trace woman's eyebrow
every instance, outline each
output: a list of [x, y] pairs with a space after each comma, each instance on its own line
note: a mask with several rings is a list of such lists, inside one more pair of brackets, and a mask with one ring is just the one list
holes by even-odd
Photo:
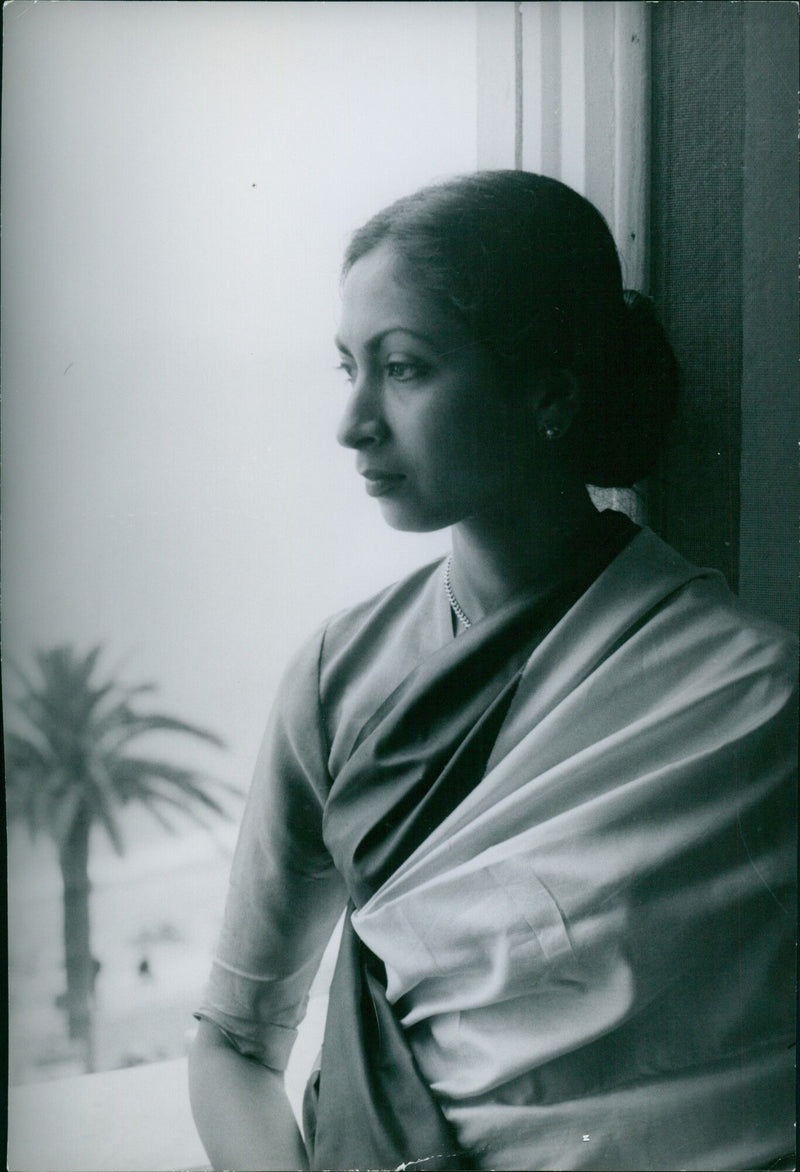
[[[377, 349], [385, 337], [396, 332], [401, 332], [412, 336], [425, 343], [430, 346], [435, 348], [435, 341], [427, 335], [419, 331], [411, 329], [405, 326], [398, 325], [382, 330], [367, 341], [365, 349], [372, 350]], [[350, 354], [350, 350], [338, 336], [334, 338], [334, 343], [339, 350], [343, 353]]]

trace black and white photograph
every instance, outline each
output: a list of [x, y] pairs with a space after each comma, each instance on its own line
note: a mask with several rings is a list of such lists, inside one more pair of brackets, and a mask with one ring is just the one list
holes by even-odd
[[796, 1167], [797, 760], [800, 519], [798, 356], [798, 5], [792, 0], [4, 0], [2, 89], [2, 676], [8, 908], [8, 1169], [12, 1172], [209, 1172], [214, 1169], [788, 1172]]

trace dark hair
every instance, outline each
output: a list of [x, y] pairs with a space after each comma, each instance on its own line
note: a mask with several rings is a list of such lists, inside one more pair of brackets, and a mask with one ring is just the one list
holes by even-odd
[[651, 471], [677, 406], [678, 370], [674, 355], [647, 297], [623, 291], [619, 260], [611, 233], [597, 209], [575, 191], [556, 180], [521, 171], [483, 171], [425, 188], [381, 210], [353, 235], [345, 256], [343, 273], [380, 243], [388, 240], [398, 252], [409, 278], [450, 303], [465, 321], [474, 337], [492, 352], [505, 381], [512, 388], [551, 371], [570, 370], [582, 393], [580, 410], [563, 442], [567, 453], [587, 483], [625, 487]]

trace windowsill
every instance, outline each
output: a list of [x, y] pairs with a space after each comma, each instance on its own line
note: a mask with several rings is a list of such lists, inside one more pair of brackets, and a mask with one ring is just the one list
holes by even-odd
[[103, 1172], [113, 1169], [126, 1172], [153, 1172], [171, 1169], [208, 1169], [208, 1160], [194, 1125], [189, 1105], [186, 1058], [23, 1086], [9, 1088], [8, 1165], [10, 1172]]
[[[186, 1057], [169, 1061], [9, 1088], [8, 1137], [8, 1172], [165, 1172], [177, 1169], [194, 1172], [211, 1167], [190, 1115]], [[299, 1122], [304, 1088], [322, 1039], [327, 1005], [327, 985], [338, 939], [338, 928], [321, 965], [286, 1073], [286, 1088], [290, 1103]]]

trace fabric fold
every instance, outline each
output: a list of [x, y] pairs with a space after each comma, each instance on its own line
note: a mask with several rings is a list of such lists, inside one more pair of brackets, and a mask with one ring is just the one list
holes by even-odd
[[381, 962], [362, 944], [347, 914], [330, 995], [334, 1010], [327, 1019], [323, 1049], [326, 1059], [308, 1083], [304, 1103], [304, 1131], [313, 1169], [383, 1169], [468, 1170], [474, 1167], [470, 1156], [459, 1147], [454, 1131], [440, 1109], [435, 1097], [422, 1075], [387, 999]]
[[[521, 595], [419, 664], [370, 715], [356, 736], [348, 759], [333, 780], [323, 816], [323, 837], [356, 909], [366, 903], [480, 783], [531, 653], [637, 530], [627, 519], [610, 513], [601, 520], [602, 539], [587, 555], [579, 573], [543, 594]], [[472, 1157], [459, 1149], [434, 1093], [424, 1079], [386, 995], [385, 971], [359, 938], [348, 915], [331, 990], [320, 1072], [312, 1089], [307, 1121], [314, 1134], [307, 1137], [315, 1167], [388, 1167], [469, 1168]]]

